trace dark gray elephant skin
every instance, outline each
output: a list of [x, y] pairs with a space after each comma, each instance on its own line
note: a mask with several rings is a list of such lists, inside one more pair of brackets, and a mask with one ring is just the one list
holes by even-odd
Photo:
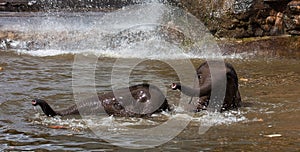
[[[172, 87], [173, 90], [179, 90], [186, 95], [193, 97], [199, 97], [199, 99], [195, 111], [199, 111], [205, 109], [208, 105], [211, 98], [212, 83], [211, 74], [208, 63], [204, 61], [196, 70], [199, 82], [195, 81], [198, 84], [195, 84], [196, 88], [192, 88], [179, 83], [173, 83], [171, 87]], [[241, 98], [240, 93], [238, 87], [238, 77], [236, 72], [232, 65], [228, 63], [225, 63], [226, 73], [226, 88], [225, 97], [222, 105], [220, 110], [221, 112], [227, 110], [233, 109], [237, 109], [241, 104]], [[215, 83], [214, 85], [218, 86], [218, 83], [221, 83], [219, 79], [218, 80], [218, 75], [214, 76], [217, 77], [213, 83]]]
[[99, 95], [97, 99], [88, 99], [70, 107], [66, 109], [58, 111], [53, 110], [46, 101], [40, 99], [36, 99], [32, 100], [32, 105], [35, 106], [39, 105], [44, 113], [48, 116], [54, 116], [58, 115], [62, 116], [71, 115], [82, 113], [87, 114], [93, 114], [106, 113], [109, 115], [119, 116], [126, 117], [140, 117], [151, 116], [151, 114], [167, 110], [171, 110], [164, 95], [158, 87], [152, 85], [146, 84], [140, 84], [138, 85], [131, 86], [128, 88], [123, 88], [112, 91]]

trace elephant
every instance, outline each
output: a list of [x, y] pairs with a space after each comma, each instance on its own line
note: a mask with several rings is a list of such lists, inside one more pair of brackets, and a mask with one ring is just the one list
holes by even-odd
[[89, 99], [82, 101], [75, 105], [69, 107], [69, 108], [58, 111], [53, 110], [48, 103], [44, 100], [40, 99], [36, 99], [32, 100], [32, 105], [35, 106], [39, 105], [44, 113], [48, 116], [52, 117], [57, 115], [62, 116], [78, 114], [82, 112], [86, 114], [93, 114], [106, 113], [109, 115], [124, 117], [140, 117], [151, 116], [151, 114], [156, 113], [163, 111], [170, 110], [170, 107], [164, 95], [159, 88], [153, 85], [145, 84], [140, 84], [118, 89], [99, 95], [97, 99]]
[[[209, 65], [207, 61], [203, 63], [196, 69], [196, 73], [198, 78], [198, 82], [196, 82], [195, 86], [199, 86], [196, 88], [192, 88], [179, 83], [172, 83], [171, 87], [173, 91], [174, 90], [179, 90], [184, 94], [191, 97], [199, 97], [195, 111], [197, 112], [206, 109], [211, 99], [212, 84], [213, 82], [215, 86], [217, 86], [222, 83], [221, 75], [215, 75], [215, 81], [212, 82], [211, 73]], [[239, 90], [238, 77], [236, 72], [233, 66], [229, 63], [225, 63], [226, 75], [226, 89], [225, 96], [220, 109], [218, 111], [222, 112], [227, 110], [236, 109], [241, 106], [241, 98]]]

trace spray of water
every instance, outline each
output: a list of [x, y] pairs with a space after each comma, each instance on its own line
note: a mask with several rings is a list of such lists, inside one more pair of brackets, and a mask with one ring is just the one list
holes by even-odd
[[[206, 28], [192, 27], [190, 26], [203, 23], [192, 23], [195, 21], [183, 12], [175, 12], [170, 9], [166, 10], [163, 4], [153, 1], [141, 4], [145, 8], [141, 9], [137, 6], [125, 7], [120, 11], [112, 12], [65, 12], [43, 13], [34, 13], [24, 14], [14, 17], [1, 17], [0, 21], [2, 24], [1, 29], [4, 33], [11, 32], [13, 33], [0, 43], [0, 49], [11, 50], [20, 54], [26, 54], [34, 56], [54, 56], [68, 54], [74, 55], [79, 54], [92, 54], [103, 57], [122, 58], [138, 58], [161, 59], [203, 58], [212, 57], [221, 57], [216, 48], [208, 48], [212, 47], [204, 44], [210, 44], [211, 38], [205, 38], [197, 42], [193, 41], [199, 36], [193, 34], [209, 32]], [[167, 10], [169, 14], [174, 13], [173, 16], [182, 16], [176, 20], [170, 20], [169, 16], [161, 14], [166, 14]], [[145, 6], [150, 3], [157, 4], [153, 7]], [[196, 29], [199, 31], [187, 31], [187, 29]], [[184, 27], [175, 27], [179, 23]], [[162, 43], [158, 45], [158, 40]], [[177, 51], [183, 49], [186, 51]], [[200, 51], [195, 49], [203, 49]]]

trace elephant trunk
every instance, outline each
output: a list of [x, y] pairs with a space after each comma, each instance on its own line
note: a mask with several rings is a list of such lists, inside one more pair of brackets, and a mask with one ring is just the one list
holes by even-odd
[[62, 116], [74, 114], [78, 114], [79, 113], [76, 105], [72, 106], [69, 108], [64, 110], [58, 111], [53, 110], [49, 104], [45, 101], [40, 99], [36, 99], [32, 100], [32, 105], [35, 106], [39, 105], [44, 113], [45, 115], [53, 117], [57, 115]]
[[171, 87], [172, 87], [173, 91], [174, 90], [178, 89], [179, 90], [184, 94], [188, 96], [195, 97], [200, 97], [205, 96], [210, 94], [211, 90], [211, 85], [210, 83], [205, 85], [203, 85], [199, 88], [191, 88], [187, 86], [183, 85], [182, 85], [179, 83], [173, 83]]
[[60, 114], [58, 114], [58, 113], [54, 111], [46, 101], [39, 99], [35, 99], [33, 100], [32, 101], [32, 105], [35, 106], [39, 105], [44, 113], [45, 113], [45, 115], [53, 117]]

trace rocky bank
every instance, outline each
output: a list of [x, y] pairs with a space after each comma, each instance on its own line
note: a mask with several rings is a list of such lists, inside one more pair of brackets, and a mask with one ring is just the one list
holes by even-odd
[[[167, 3], [181, 8], [189, 12], [201, 20], [216, 38], [224, 54], [229, 54], [246, 52], [254, 55], [273, 56], [279, 56], [300, 57], [300, 0], [160, 0], [164, 3]], [[79, 1], [71, 0], [38, 0], [34, 1], [26, 0], [16, 0], [10, 1], [0, 0], [0, 11], [109, 11], [122, 8], [124, 6], [139, 3], [149, 2], [149, 0], [109, 0], [105, 1], [97, 0], [83, 0]], [[28, 48], [45, 45], [47, 44], [40, 44], [35, 38], [23, 36], [23, 33], [16, 33], [13, 31], [0, 31], [0, 49], [14, 49], [15, 46]], [[15, 43], [21, 40], [22, 43]]]
[[[270, 36], [284, 35], [288, 34], [293, 35], [300, 35], [300, 0], [158, 0], [184, 9], [194, 15], [202, 21], [216, 37], [235, 38]], [[146, 3], [152, 0], [109, 0], [105, 1], [97, 0], [83, 0], [79, 1], [71, 0], [17, 0], [11, 1], [5, 0], [1, 0], [0, 7], [0, 11], [80, 11], [107, 11], [122, 8], [123, 6], [140, 3]]]
[[300, 35], [300, 1], [296, 0], [290, 1], [292, 0], [219, 0], [215, 1], [207, 0], [181, 0], [181, 6], [187, 10], [204, 22], [213, 34], [218, 37], [240, 38], [251, 37], [271, 36], [288, 34], [295, 35]]

